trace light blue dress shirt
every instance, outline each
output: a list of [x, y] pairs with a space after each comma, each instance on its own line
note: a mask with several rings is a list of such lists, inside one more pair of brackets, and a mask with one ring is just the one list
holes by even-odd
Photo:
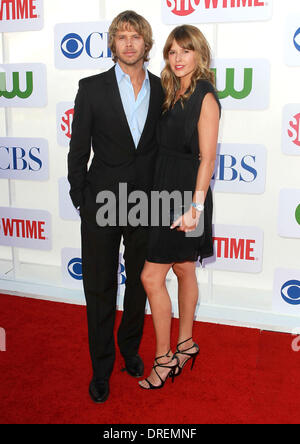
[[150, 85], [148, 70], [145, 68], [145, 79], [136, 100], [135, 97], [134, 90], [129, 75], [125, 74], [117, 62], [115, 69], [117, 81], [123, 106], [135, 146], [137, 148], [145, 125], [149, 109], [150, 95]]

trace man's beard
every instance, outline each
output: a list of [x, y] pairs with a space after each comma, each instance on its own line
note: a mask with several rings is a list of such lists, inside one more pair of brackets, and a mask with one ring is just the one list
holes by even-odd
[[144, 60], [145, 54], [146, 53], [142, 54], [137, 58], [137, 59], [129, 61], [122, 58], [123, 57], [117, 56], [119, 61], [120, 61], [124, 64], [128, 66], [133, 66], [137, 64], [142, 60]]

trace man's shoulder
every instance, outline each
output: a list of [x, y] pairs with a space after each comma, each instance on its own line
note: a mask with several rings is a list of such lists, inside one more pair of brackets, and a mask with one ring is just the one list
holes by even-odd
[[162, 95], [163, 93], [164, 95], [161, 81], [161, 78], [154, 74], [149, 71], [148, 70], [150, 81], [153, 84], [151, 85], [155, 85], [155, 89], [156, 87]]
[[155, 83], [160, 84], [161, 84], [161, 80], [160, 77], [159, 77], [151, 72], [151, 71], [148, 70], [148, 72], [150, 79], [154, 81]]
[[92, 88], [95, 86], [99, 87], [98, 86], [107, 82], [111, 77], [113, 73], [114, 68], [102, 73], [86, 77], [79, 80], [79, 86], [82, 86], [88, 88]]
[[158, 106], [161, 106], [164, 100], [165, 94], [162, 86], [161, 79], [161, 78], [157, 76], [149, 71], [148, 70], [150, 81], [151, 83], [153, 88], [153, 92], [158, 99], [159, 99], [158, 103], [161, 104]]

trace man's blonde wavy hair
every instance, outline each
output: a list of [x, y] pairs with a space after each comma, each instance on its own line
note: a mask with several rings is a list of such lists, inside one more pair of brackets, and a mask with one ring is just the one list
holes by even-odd
[[149, 54], [152, 48], [154, 43], [153, 39], [153, 35], [151, 26], [145, 18], [133, 11], [128, 10], [119, 14], [113, 21], [109, 29], [109, 46], [112, 52], [113, 56], [113, 61], [116, 63], [118, 59], [116, 53], [115, 38], [118, 31], [128, 30], [132, 28], [140, 35], [143, 37], [145, 44], [146, 49], [144, 59], [145, 62], [149, 61]]
[[164, 47], [163, 54], [165, 62], [165, 67], [161, 73], [162, 84], [166, 94], [165, 101], [163, 107], [164, 111], [168, 110], [174, 105], [177, 91], [180, 89], [180, 80], [173, 72], [170, 66], [169, 59], [169, 52], [174, 41], [175, 40], [180, 47], [190, 50], [195, 51], [197, 58], [197, 65], [192, 77], [190, 87], [186, 93], [180, 99], [183, 107], [185, 101], [192, 95], [195, 90], [197, 81], [201, 79], [208, 80], [215, 87], [215, 77], [210, 68], [211, 62], [211, 52], [210, 47], [206, 39], [202, 33], [197, 27], [190, 25], [183, 25], [175, 28], [169, 36]]

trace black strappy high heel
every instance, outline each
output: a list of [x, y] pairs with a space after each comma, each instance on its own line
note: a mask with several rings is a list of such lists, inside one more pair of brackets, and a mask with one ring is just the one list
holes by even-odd
[[[180, 375], [184, 367], [189, 360], [192, 359], [191, 370], [193, 369], [195, 362], [196, 359], [200, 352], [200, 350], [199, 346], [195, 343], [194, 342], [193, 346], [185, 350], [179, 350], [179, 347], [183, 344], [187, 342], [193, 338], [190, 338], [178, 344], [177, 347], [176, 351], [173, 356], [177, 358], [179, 362], [178, 367], [178, 372], [174, 374], [174, 378]], [[179, 354], [180, 354], [188, 356], [188, 358], [182, 363], [181, 367], [180, 362], [177, 356], [175, 356]], [[188, 353], [188, 350], [190, 350], [195, 347], [197, 351], [193, 353]]]
[[[172, 379], [172, 383], [174, 382], [175, 372], [176, 368], [179, 367], [179, 361], [177, 357], [173, 356], [170, 361], [164, 364], [160, 364], [159, 365], [158, 360], [164, 357], [170, 357], [168, 356], [171, 350], [169, 350], [167, 354], [156, 358], [154, 359], [155, 364], [153, 367], [154, 370], [161, 382], [161, 384], [157, 386], [154, 385], [147, 379], [144, 380], [148, 383], [149, 387], [143, 387], [141, 384], [140, 387], [147, 390], [154, 389], [159, 389], [163, 387], [167, 379], [170, 378]], [[158, 367], [165, 368], [169, 368], [170, 370], [164, 381], [162, 378], [156, 370]], [[170, 364], [175, 358], [177, 362], [174, 366], [170, 366], [167, 364]]]

